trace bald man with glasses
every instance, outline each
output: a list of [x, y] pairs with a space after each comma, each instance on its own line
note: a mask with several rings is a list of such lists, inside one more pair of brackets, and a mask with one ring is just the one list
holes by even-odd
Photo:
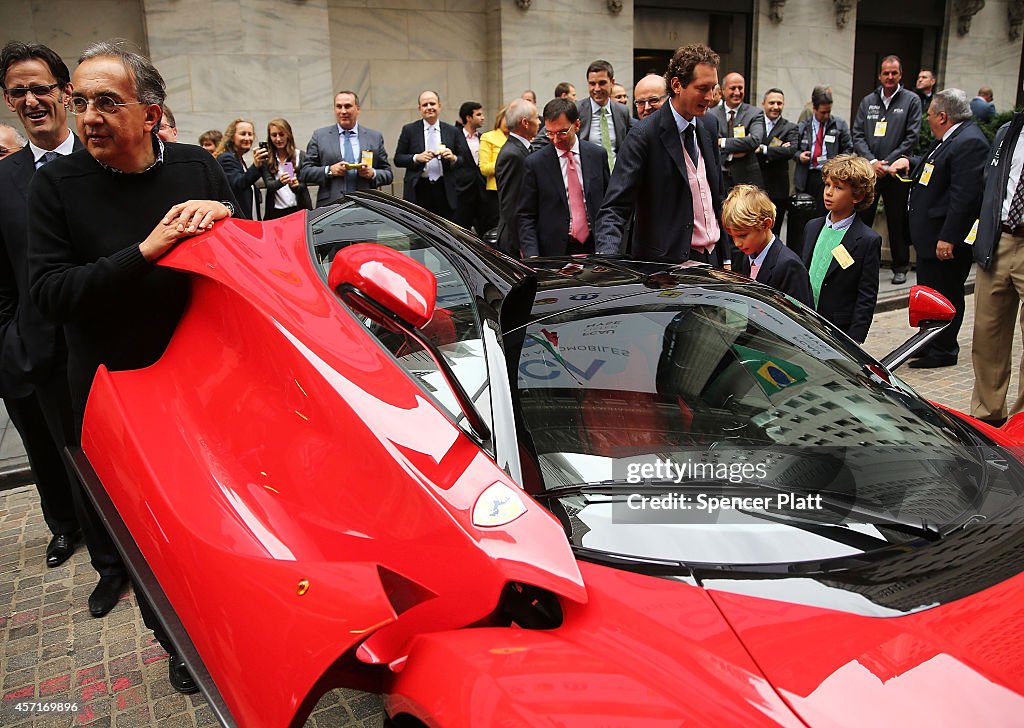
[[648, 74], [637, 83], [634, 90], [634, 104], [636, 108], [638, 118], [642, 120], [652, 114], [660, 108], [668, 98], [668, 90], [664, 76], [653, 74]]

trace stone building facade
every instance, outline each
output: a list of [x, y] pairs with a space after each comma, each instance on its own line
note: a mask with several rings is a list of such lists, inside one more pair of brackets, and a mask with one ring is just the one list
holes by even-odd
[[[302, 146], [316, 127], [331, 123], [333, 92], [342, 89], [356, 90], [362, 102], [362, 124], [381, 130], [391, 151], [403, 124], [415, 118], [417, 92], [430, 87], [441, 95], [444, 119], [452, 121], [462, 100], [480, 100], [491, 119], [498, 106], [532, 87], [543, 104], [559, 81], [573, 82], [582, 98], [586, 93], [585, 67], [592, 59], [607, 58], [631, 93], [635, 74], [663, 66], [672, 49], [693, 41], [710, 42], [723, 56], [723, 71], [742, 70], [748, 77], [748, 100], [757, 103], [765, 90], [776, 85], [787, 91], [787, 116], [795, 119], [816, 82], [833, 84], [836, 114], [848, 117], [858, 97], [871, 87], [881, 52], [903, 53], [909, 84], [920, 67], [935, 67], [940, 87], [959, 86], [973, 96], [981, 84], [992, 86], [998, 109], [1012, 108], [1020, 94], [1023, 0], [859, 0], [454, 0], [47, 0], [0, 0], [5, 37], [43, 41], [60, 52], [73, 70], [79, 52], [92, 40], [120, 37], [134, 42], [153, 59], [164, 75], [183, 141], [193, 141], [207, 128], [222, 128], [236, 116], [254, 119], [260, 139], [270, 118], [281, 115], [290, 121]], [[0, 120], [13, 118], [3, 107]]]

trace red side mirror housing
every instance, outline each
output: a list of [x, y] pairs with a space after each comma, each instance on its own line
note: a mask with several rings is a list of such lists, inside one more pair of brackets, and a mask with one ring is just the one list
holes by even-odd
[[911, 287], [908, 306], [909, 321], [911, 328], [917, 328], [924, 322], [946, 322], [952, 320], [956, 312], [955, 308], [943, 295], [931, 288], [919, 285]]
[[406, 255], [385, 246], [369, 243], [358, 243], [340, 250], [332, 260], [327, 283], [337, 293], [340, 286], [350, 286], [388, 311], [417, 328], [423, 327], [432, 317], [436, 305], [437, 282], [433, 273], [424, 266]]

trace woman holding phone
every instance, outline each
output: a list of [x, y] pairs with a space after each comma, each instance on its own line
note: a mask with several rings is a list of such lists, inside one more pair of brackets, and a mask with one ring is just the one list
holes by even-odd
[[[238, 217], [259, 220], [261, 195], [255, 184], [261, 177], [261, 169], [269, 159], [269, 151], [263, 147], [253, 149], [255, 135], [253, 122], [238, 117], [228, 125], [214, 155], [221, 165], [239, 205]], [[253, 166], [248, 166], [243, 157], [251, 149], [253, 153]]]
[[264, 219], [269, 220], [285, 216], [301, 209], [312, 209], [311, 199], [306, 185], [298, 180], [297, 173], [305, 156], [301, 150], [297, 150], [291, 126], [288, 121], [282, 118], [275, 118], [268, 123], [267, 134], [270, 145], [270, 156], [267, 164], [262, 167], [262, 174], [267, 195]]

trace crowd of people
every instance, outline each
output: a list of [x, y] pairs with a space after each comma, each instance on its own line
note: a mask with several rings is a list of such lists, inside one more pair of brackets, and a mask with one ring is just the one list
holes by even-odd
[[[746, 102], [745, 78], [735, 71], [719, 79], [720, 56], [702, 43], [678, 48], [663, 74], [646, 74], [633, 88], [633, 114], [611, 64], [597, 59], [586, 68], [587, 96], [578, 100], [572, 83], [559, 83], [541, 108], [532, 89], [500, 108], [489, 131], [480, 102], [461, 103], [456, 124], [444, 122], [439, 93], [425, 89], [417, 98], [419, 117], [403, 126], [390, 157], [382, 134], [359, 123], [359, 94], [345, 89], [334, 96], [334, 122], [315, 131], [303, 150], [286, 119], [272, 118], [261, 141], [253, 122], [242, 117], [198, 137], [199, 146], [179, 143], [163, 80], [150, 60], [115, 43], [96, 43], [85, 50], [73, 75], [58, 54], [40, 44], [11, 41], [0, 52], [0, 83], [25, 132], [0, 124], [0, 392], [25, 445], [52, 538], [45, 553], [48, 567], [63, 564], [83, 538], [100, 579], [88, 602], [91, 614], [100, 618], [113, 607], [128, 582], [128, 571], [76, 479], [63, 465], [62, 450], [79, 438], [87, 394], [97, 367], [132, 370], [155, 361], [165, 347], [188, 297], [187, 278], [152, 263], [172, 245], [228, 216], [269, 219], [332, 203], [347, 193], [392, 185], [394, 165], [405, 169], [403, 196], [436, 215], [493, 238], [499, 249], [516, 258], [591, 253], [665, 262], [699, 261], [745, 274], [810, 306], [856, 341], [865, 341], [876, 305], [882, 238], [871, 228], [879, 198], [884, 199], [895, 284], [906, 282], [911, 244], [916, 252], [918, 281], [941, 291], [958, 308], [955, 320], [910, 366], [935, 367], [956, 364], [966, 276], [977, 261], [973, 415], [994, 426], [1024, 408], [1024, 387], [1006, 408], [1012, 334], [1024, 289], [1024, 114], [1016, 114], [990, 145], [973, 120], [992, 114], [990, 89], [970, 100], [957, 88], [936, 91], [934, 73], [921, 71], [914, 92], [902, 86], [902, 62], [894, 55], [881, 60], [879, 86], [860, 102], [852, 127], [832, 113], [833, 95], [825, 84], [813, 89], [808, 107], [796, 123], [784, 118], [786, 93], [774, 87], [764, 92], [759, 108]], [[192, 693], [196, 685], [141, 594], [143, 617], [171, 656], [168, 675], [177, 690]], [[796, 193], [809, 199], [816, 214], [784, 244], [778, 236], [791, 196], [791, 164]], [[923, 154], [914, 154], [923, 113], [936, 142]], [[67, 127], [70, 110], [78, 134]]]

